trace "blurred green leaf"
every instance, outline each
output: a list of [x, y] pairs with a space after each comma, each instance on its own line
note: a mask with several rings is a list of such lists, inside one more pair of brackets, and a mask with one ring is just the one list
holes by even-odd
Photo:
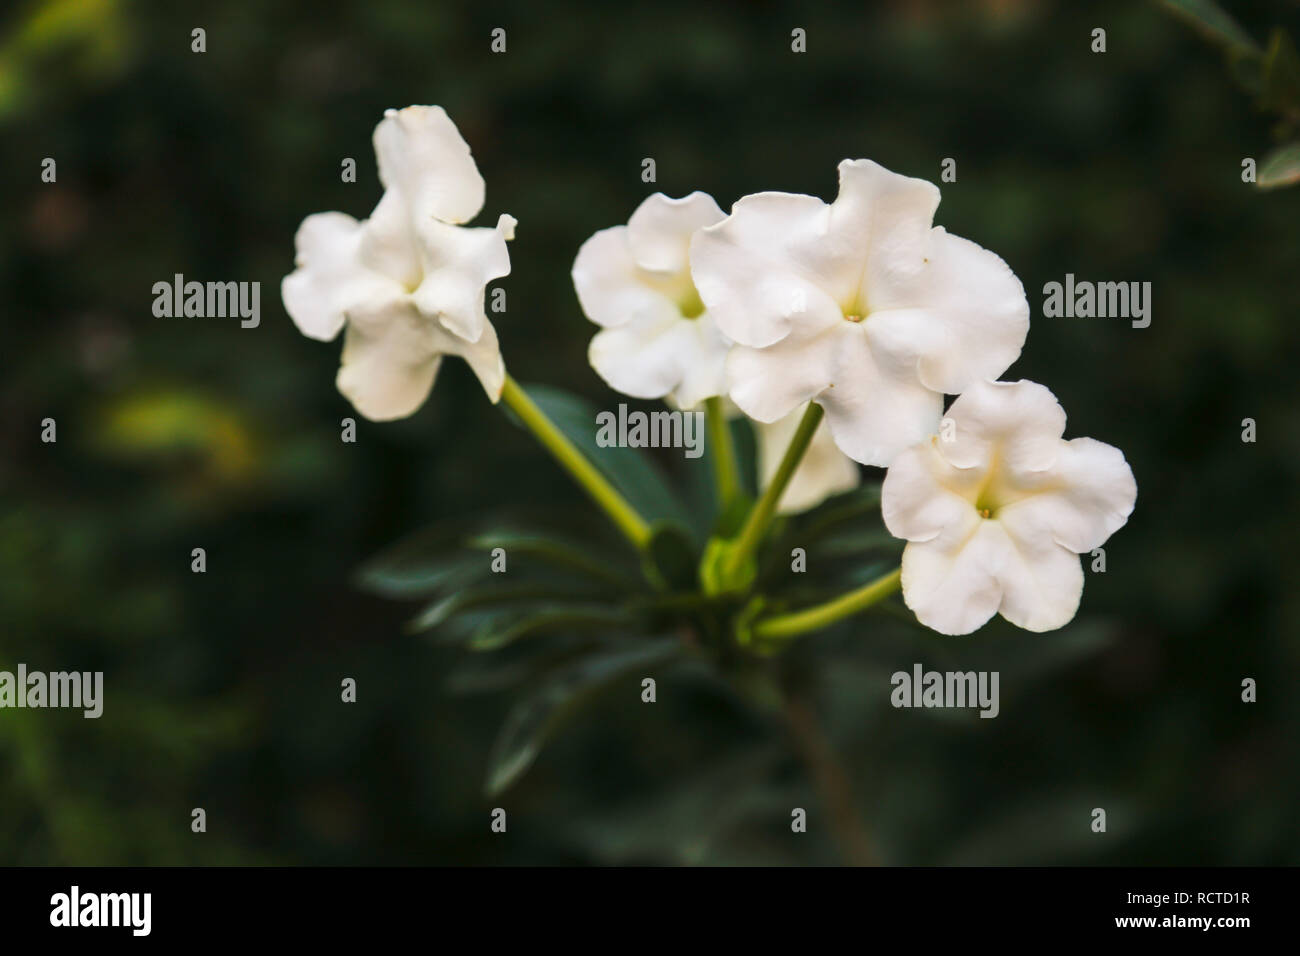
[[512, 559], [520, 554], [535, 556], [552, 565], [576, 571], [597, 581], [623, 589], [636, 587], [639, 581], [619, 567], [624, 562], [621, 555], [601, 554], [597, 557], [592, 555], [593, 547], [590, 542], [585, 546], [537, 533], [510, 531], [491, 531], [473, 536], [467, 543], [470, 548], [489, 551], [498, 547], [503, 548]]
[[740, 481], [739, 492], [724, 513], [720, 514], [713, 460], [713, 448], [706, 441], [701, 458], [685, 460], [686, 494], [693, 520], [691, 525], [692, 529], [712, 529], [712, 533], [724, 537], [734, 537], [747, 514], [753, 498], [755, 441], [752, 426], [746, 418], [735, 418], [728, 422], [736, 470]]
[[1271, 34], [1268, 48], [1263, 61], [1263, 86], [1260, 99], [1260, 108], [1294, 117], [1300, 114], [1300, 60], [1294, 43], [1285, 29], [1277, 26]]
[[847, 524], [851, 522], [874, 525], [877, 529], [883, 526], [880, 517], [880, 483], [868, 483], [848, 492], [831, 497], [811, 511], [796, 517], [789, 527], [789, 536], [798, 538], [805, 549], [828, 535], [843, 533]]
[[1275, 149], [1265, 157], [1258, 171], [1257, 186], [1262, 189], [1269, 189], [1292, 185], [1300, 181], [1300, 142], [1295, 142]]
[[426, 597], [439, 591], [462, 588], [487, 575], [490, 570], [490, 560], [483, 554], [458, 547], [461, 535], [442, 528], [434, 528], [416, 534], [398, 543], [364, 564], [355, 574], [354, 582], [360, 589], [383, 596], [395, 598]]
[[652, 534], [647, 547], [645, 557], [647, 576], [656, 581], [666, 590], [691, 590], [695, 585], [699, 556], [692, 543], [691, 535], [676, 523], [660, 521], [652, 525]]
[[821, 559], [847, 557], [880, 551], [901, 551], [905, 542], [882, 530], [854, 530], [843, 533], [828, 535], [819, 542], [816, 548], [816, 556]]
[[543, 686], [517, 703], [507, 716], [491, 752], [485, 790], [490, 797], [505, 790], [531, 766], [542, 748], [567, 717], [572, 715], [591, 697], [616, 679], [645, 667], [663, 663], [681, 652], [681, 643], [670, 639], [660, 639], [589, 656], [576, 665], [546, 678]]
[[235, 483], [253, 478], [261, 464], [262, 453], [250, 422], [226, 402], [190, 389], [155, 390], [130, 394], [107, 405], [101, 412], [92, 439], [95, 449], [106, 457], [121, 461], [163, 463], [189, 458], [199, 462], [204, 473], [214, 481]]
[[1210, 40], [1225, 46], [1258, 53], [1259, 49], [1248, 33], [1214, 0], [1160, 0], [1161, 4], [1172, 12], [1188, 22]]
[[633, 508], [647, 520], [667, 519], [675, 521], [686, 527], [691, 527], [689, 516], [665, 477], [649, 456], [639, 449], [620, 447], [599, 447], [596, 442], [596, 408], [585, 400], [555, 387], [542, 385], [528, 385], [527, 391], [534, 401], [556, 425], [621, 492]]
[[416, 633], [436, 628], [465, 611], [488, 608], [532, 600], [544, 600], [553, 599], [555, 592], [551, 586], [535, 585], [491, 586], [457, 591], [426, 606], [406, 627], [407, 633]]
[[469, 645], [473, 650], [482, 651], [496, 650], [530, 635], [561, 629], [596, 628], [629, 623], [629, 615], [623, 609], [607, 606], [554, 604], [542, 610], [530, 609], [521, 616], [518, 611], [506, 610], [480, 629], [471, 639]]
[[40, 101], [42, 70], [51, 60], [59, 63], [65, 75], [102, 84], [129, 65], [134, 44], [126, 12], [127, 5], [119, 0], [46, 0], [42, 3], [28, 4], [30, 12], [17, 18], [0, 44], [0, 122], [24, 112]]
[[547, 674], [591, 655], [594, 647], [604, 646], [601, 641], [617, 641], [617, 636], [596, 635], [561, 635], [545, 642], [523, 642], [503, 648], [492, 654], [467, 653], [447, 672], [444, 685], [450, 694], [465, 695], [499, 691], [516, 691], [527, 682], [535, 686], [545, 680]]

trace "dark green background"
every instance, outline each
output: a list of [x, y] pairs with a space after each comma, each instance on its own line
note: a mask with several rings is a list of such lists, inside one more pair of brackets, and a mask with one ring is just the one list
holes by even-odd
[[[1220, 52], [1157, 6], [1143, 3], [903, 2], [804, 9], [778, 4], [294, 3], [65, 1], [17, 4], [0, 20], [0, 291], [0, 669], [104, 669], [107, 687], [102, 720], [64, 711], [0, 711], [0, 863], [279, 863], [834, 862], [843, 858], [828, 804], [789, 739], [704, 673], [662, 674], [657, 706], [641, 705], [632, 680], [573, 721], [516, 788], [491, 801], [481, 794], [488, 750], [514, 692], [455, 696], [442, 681], [459, 654], [399, 632], [412, 609], [361, 595], [348, 582], [359, 562], [421, 523], [515, 503], [581, 504], [563, 475], [490, 404], [462, 364], [448, 362], [428, 405], [406, 422], [361, 425], [356, 445], [339, 443], [339, 421], [353, 412], [332, 385], [340, 348], [300, 337], [278, 301], [300, 219], [333, 208], [364, 218], [380, 196], [369, 136], [385, 107], [441, 103], [470, 143], [488, 185], [483, 225], [507, 211], [520, 220], [499, 333], [510, 372], [617, 405], [584, 360], [590, 333], [567, 276], [577, 246], [595, 230], [623, 222], [646, 194], [640, 160], [654, 156], [663, 192], [710, 191], [724, 208], [748, 192], [776, 189], [834, 197], [837, 161], [858, 156], [937, 182], [942, 158], [957, 159], [958, 182], [944, 185], [937, 223], [1004, 256], [1027, 287], [1034, 321], [1023, 356], [1006, 375], [1047, 383], [1071, 415], [1066, 437], [1089, 435], [1124, 449], [1140, 486], [1136, 512], [1107, 545], [1108, 573], [1089, 576], [1079, 618], [1059, 633], [1029, 636], [998, 621], [970, 638], [941, 639], [877, 613], [801, 643], [792, 656], [843, 768], [845, 791], [886, 863], [1298, 863], [1297, 662], [1297, 304], [1298, 189], [1263, 192], [1240, 182], [1240, 160], [1269, 151], [1270, 124], [1231, 83]], [[890, 710], [888, 674], [921, 661], [1001, 670], [1002, 716]], [[1153, 323], [1041, 318], [1042, 285], [1070, 272], [1083, 279], [1152, 281]], [[263, 321], [153, 318], [151, 285], [178, 272], [197, 280], [260, 280]], [[1256, 38], [1296, 14], [1291, 3], [1230, 4]], [[488, 833], [492, 806], [510, 810], [508, 835]], [[793, 806], [809, 809], [809, 834], [789, 833]], [[342, 677], [358, 679], [359, 703], [339, 703]], [[207, 548], [208, 573], [190, 574], [190, 548]], [[1259, 703], [1240, 702], [1241, 678], [1258, 679]], [[58, 160], [58, 184], [39, 182], [43, 157]], [[1108, 53], [1089, 52], [1094, 26], [1108, 29]], [[489, 53], [489, 32], [507, 29], [508, 53]], [[208, 833], [190, 833], [190, 809], [206, 808]], [[1107, 808], [1108, 833], [1090, 832], [1091, 808]], [[45, 416], [58, 420], [57, 445], [38, 440]], [[340, 182], [342, 158], [357, 158], [358, 183]], [[808, 53], [789, 51], [794, 26], [808, 30]], [[192, 27], [206, 28], [208, 52], [190, 53]], [[1244, 417], [1258, 421], [1258, 443], [1240, 441]]]

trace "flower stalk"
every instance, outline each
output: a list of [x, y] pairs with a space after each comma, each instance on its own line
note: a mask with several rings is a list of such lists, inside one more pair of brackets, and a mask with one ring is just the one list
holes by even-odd
[[814, 402], [809, 404], [788, 447], [771, 481], [751, 510], [740, 532], [730, 547], [722, 562], [721, 569], [723, 580], [734, 579], [742, 570], [755, 551], [776, 512], [779, 501], [810, 444], [824, 414], [821, 406]]
[[831, 600], [799, 611], [770, 617], [758, 621], [752, 627], [752, 636], [760, 641], [779, 641], [824, 628], [872, 606], [898, 590], [901, 579], [901, 567], [869, 583]]
[[648, 524], [611, 484], [572, 443], [532, 400], [511, 376], [506, 374], [500, 398], [534, 434], [540, 442], [606, 513], [630, 542], [639, 550], [643, 550], [651, 538], [651, 530]]
[[739, 475], [731, 433], [723, 408], [722, 397], [714, 396], [706, 400], [707, 427], [716, 489], [720, 511], [724, 511], [740, 492]]

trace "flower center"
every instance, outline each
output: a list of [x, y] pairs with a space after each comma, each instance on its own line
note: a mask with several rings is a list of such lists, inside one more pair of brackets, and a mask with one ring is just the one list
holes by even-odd
[[689, 319], [695, 319], [705, 312], [705, 306], [693, 284], [688, 284], [688, 288], [678, 301], [678, 308], [684, 318]]
[[985, 476], [975, 495], [974, 506], [982, 519], [993, 519], [1000, 507], [1006, 503], [1004, 494], [999, 479], [1000, 455], [995, 451], [991, 459]]
[[974, 503], [975, 508], [982, 518], [989, 519], [995, 516], [1002, 502], [998, 498], [990, 486], [992, 482], [988, 482], [979, 492]]
[[865, 266], [858, 276], [857, 283], [850, 295], [840, 300], [841, 311], [845, 320], [854, 323], [862, 323], [868, 319], [872, 311], [867, 293]]

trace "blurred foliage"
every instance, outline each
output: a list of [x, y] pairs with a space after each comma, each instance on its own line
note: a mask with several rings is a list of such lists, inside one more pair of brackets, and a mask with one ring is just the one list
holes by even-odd
[[[1163, 5], [1186, 20], [1212, 41], [1222, 46], [1231, 72], [1243, 88], [1254, 96], [1258, 110], [1276, 115], [1274, 138], [1287, 141], [1300, 133], [1300, 60], [1294, 40], [1285, 28], [1279, 26], [1272, 28], [1266, 48], [1261, 48], [1241, 26], [1214, 0], [1159, 0]], [[1260, 188], [1269, 189], [1300, 182], [1300, 139], [1278, 147], [1269, 153], [1259, 165], [1256, 182]]]
[[[1159, 4], [906, 0], [873, 5], [528, 4], [430, 5], [388, 0], [340, 4], [54, 0], [13, 4], [0, 17], [1, 250], [5, 333], [0, 394], [0, 668], [104, 669], [106, 704], [98, 722], [64, 711], [0, 711], [0, 861], [8, 863], [828, 863], [867, 856], [893, 863], [1296, 863], [1300, 858], [1297, 667], [1300, 422], [1296, 415], [1296, 193], [1245, 187], [1240, 166], [1286, 123], [1295, 5], [1243, 0], [1215, 28], [1276, 73], [1250, 104], [1233, 83], [1250, 82]], [[943, 157], [958, 160], [936, 221], [1004, 256], [1024, 281], [1035, 317], [1025, 353], [1008, 374], [1048, 383], [1071, 415], [1068, 436], [1089, 435], [1124, 449], [1140, 484], [1136, 514], [1107, 546], [1108, 573], [1089, 575], [1081, 615], [1061, 632], [1035, 636], [996, 622], [967, 639], [919, 631], [896, 604], [806, 640], [738, 682], [689, 652], [658, 659], [664, 635], [524, 622], [557, 610], [476, 597], [488, 581], [413, 589], [401, 603], [350, 586], [356, 565], [422, 526], [453, 537], [435, 551], [481, 573], [494, 536], [512, 535], [510, 587], [563, 579], [584, 611], [614, 592], [522, 547], [542, 511], [588, 565], [636, 577], [605, 528], [584, 523], [585, 501], [456, 363], [448, 363], [429, 403], [407, 422], [359, 425], [357, 444], [340, 442], [340, 420], [354, 413], [332, 387], [339, 349], [301, 338], [277, 302], [301, 218], [329, 208], [364, 217], [380, 195], [368, 137], [386, 106], [441, 103], [469, 140], [489, 187], [484, 222], [507, 210], [520, 220], [500, 334], [511, 373], [614, 406], [584, 358], [590, 333], [568, 281], [573, 253], [591, 232], [624, 221], [646, 193], [639, 161], [654, 156], [663, 192], [710, 191], [724, 207], [745, 193], [774, 188], [833, 196], [837, 161], [858, 155], [936, 182]], [[889, 674], [916, 664], [1001, 671], [1002, 715], [890, 709]], [[1064, 275], [1154, 283], [1153, 325], [1041, 317], [1039, 289]], [[172, 277], [261, 281], [262, 323], [153, 317], [151, 286]], [[653, 471], [675, 488], [693, 488], [689, 528], [707, 506], [707, 461], [659, 454]], [[509, 614], [517, 638], [486, 654], [470, 650], [472, 615]], [[809, 584], [831, 584], [859, 559], [810, 549]], [[564, 664], [576, 645], [609, 651], [593, 672]], [[508, 837], [488, 831], [493, 806], [509, 810]], [[640, 677], [657, 677], [658, 703], [640, 703]], [[1108, 808], [1108, 834], [1087, 830], [1094, 806]], [[809, 833], [790, 834], [794, 806], [809, 809]], [[207, 809], [208, 833], [190, 833], [190, 808]], [[508, 30], [508, 53], [488, 52], [495, 26]], [[1259, 703], [1240, 702], [1245, 676], [1259, 680]], [[808, 30], [808, 53], [790, 52], [792, 27]], [[191, 548], [206, 548], [208, 572], [190, 573]], [[1107, 28], [1108, 52], [1090, 53], [1090, 31]], [[358, 183], [341, 183], [340, 161], [357, 158]], [[58, 444], [40, 443], [44, 417], [57, 419]], [[342, 678], [357, 679], [358, 702], [340, 703]], [[40, 182], [43, 158], [57, 159], [58, 183]], [[193, 27], [207, 30], [207, 53], [190, 53]], [[1240, 442], [1244, 417], [1258, 421], [1258, 443]], [[564, 706], [577, 690], [588, 699], [579, 720]]]

